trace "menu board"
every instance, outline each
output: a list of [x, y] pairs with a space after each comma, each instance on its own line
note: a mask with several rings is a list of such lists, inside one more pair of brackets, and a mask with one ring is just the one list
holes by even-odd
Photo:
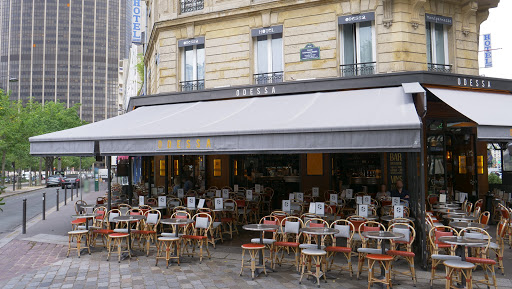
[[178, 189], [177, 196], [177, 197], [181, 199], [182, 198], [184, 197], [184, 190], [182, 189]]
[[239, 188], [238, 184], [235, 184], [234, 187], [234, 192], [238, 192]]
[[290, 204], [290, 200], [283, 200], [282, 203], [282, 210], [285, 212], [289, 212], [291, 209]]
[[368, 205], [372, 204], [371, 203], [371, 196], [365, 195], [367, 196], [363, 196], [363, 204]]
[[144, 196], [139, 196], [139, 206], [142, 205], [144, 205]]
[[315, 197], [319, 197], [319, 188], [317, 187], [313, 187], [312, 190], [312, 196]]
[[295, 195], [297, 201], [302, 202], [303, 202], [304, 198], [303, 195], [304, 194], [300, 192], [296, 192]]
[[253, 200], [253, 194], [252, 190], [247, 190], [246, 193], [246, 200], [251, 201]]
[[358, 205], [358, 215], [362, 217], [368, 217], [368, 205]]
[[159, 196], [158, 199], [158, 206], [161, 207], [166, 207], [167, 203], [166, 202], [166, 196]]
[[195, 197], [187, 197], [187, 207], [190, 208], [195, 208]]
[[388, 159], [387, 157], [388, 163], [388, 182], [391, 186], [391, 190], [395, 190], [395, 185], [398, 180], [401, 180], [405, 182], [406, 178], [406, 172], [405, 163], [406, 165], [405, 153], [388, 153]]
[[395, 206], [394, 209], [394, 218], [403, 218], [404, 214], [404, 211], [403, 206]]
[[221, 198], [215, 198], [215, 209], [218, 210], [222, 210], [223, 208], [223, 199]]

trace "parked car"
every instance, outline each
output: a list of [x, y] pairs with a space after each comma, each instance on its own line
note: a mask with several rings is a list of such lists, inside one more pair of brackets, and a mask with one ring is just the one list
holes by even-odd
[[57, 186], [62, 186], [62, 185], [64, 181], [63, 177], [59, 175], [53, 175], [49, 176], [46, 182], [46, 187]]
[[79, 188], [80, 186], [80, 178], [78, 174], [70, 174], [66, 176], [65, 176], [62, 184], [62, 188], [63, 190], [66, 186], [69, 188]]

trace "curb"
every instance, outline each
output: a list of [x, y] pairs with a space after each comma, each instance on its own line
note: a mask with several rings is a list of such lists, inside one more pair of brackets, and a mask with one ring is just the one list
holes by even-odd
[[0, 195], [1, 198], [5, 198], [22, 194], [35, 191], [47, 188], [44, 186], [39, 186], [41, 187], [37, 187], [26, 190], [14, 192], [8, 193], [9, 192], [4, 192], [4, 193]]

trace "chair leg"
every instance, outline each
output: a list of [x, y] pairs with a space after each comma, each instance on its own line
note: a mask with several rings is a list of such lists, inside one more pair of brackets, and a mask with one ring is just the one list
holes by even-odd
[[69, 254], [71, 250], [71, 245], [72, 239], [70, 234], [68, 237], [68, 247], [67, 256], [65, 257], [69, 257]]
[[160, 250], [161, 246], [158, 246], [158, 242], [157, 245], [157, 249], [156, 258], [155, 256], [156, 261], [155, 266], [159, 265], [158, 264], [158, 260], [160, 256], [161, 252]]
[[300, 285], [301, 283], [304, 275], [305, 269], [305, 255], [301, 254], [300, 261], [300, 268], [301, 276], [299, 282]]
[[82, 236], [80, 235], [78, 236], [77, 237], [77, 246], [78, 258], [80, 258], [81, 242]]
[[452, 277], [451, 275], [453, 271], [452, 270], [451, 268], [447, 267], [446, 268], [446, 278], [445, 289], [450, 289], [451, 285], [451, 281]]
[[239, 276], [242, 276], [243, 271], [244, 267], [244, 261], [245, 249], [242, 249], [242, 257], [241, 266], [241, 270]]

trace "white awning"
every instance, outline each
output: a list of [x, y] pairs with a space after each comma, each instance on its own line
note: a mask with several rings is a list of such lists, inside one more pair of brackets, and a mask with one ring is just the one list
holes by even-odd
[[506, 93], [449, 89], [433, 88], [428, 88], [434, 95], [453, 108], [478, 124], [477, 129], [477, 137], [481, 140], [497, 141], [502, 140], [507, 141], [512, 140], [512, 115], [511, 111], [512, 105], [512, 94]]
[[103, 155], [162, 155], [166, 154], [273, 153], [383, 151], [420, 151], [420, 123], [410, 94], [405, 94], [401, 87], [305, 94], [246, 98], [162, 105], [142, 107], [117, 117], [75, 128], [30, 138], [32, 155], [92, 155], [96, 153]]

